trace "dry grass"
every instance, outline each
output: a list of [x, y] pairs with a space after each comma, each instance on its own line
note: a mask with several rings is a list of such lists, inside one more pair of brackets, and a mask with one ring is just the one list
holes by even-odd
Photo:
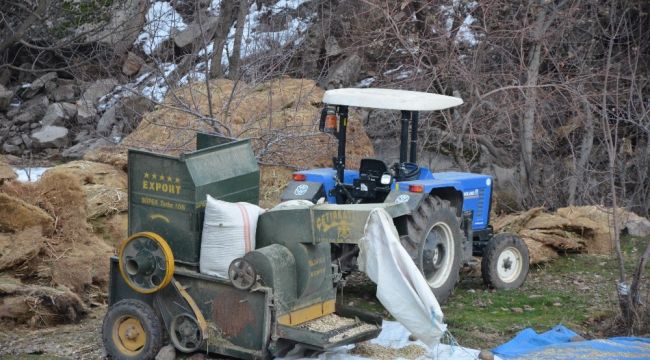
[[408, 359], [417, 359], [426, 355], [426, 351], [423, 347], [416, 345], [408, 345], [399, 349], [391, 348], [367, 342], [363, 342], [356, 345], [354, 349], [350, 352], [352, 354], [379, 360], [390, 360], [399, 358]]

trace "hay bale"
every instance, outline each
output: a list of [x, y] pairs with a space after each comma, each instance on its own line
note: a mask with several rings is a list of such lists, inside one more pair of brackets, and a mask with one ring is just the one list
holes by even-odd
[[54, 219], [43, 210], [24, 201], [17, 197], [4, 193], [0, 193], [0, 219], [0, 231], [5, 232], [18, 232], [38, 225], [45, 233], [51, 233], [54, 225]]
[[101, 217], [105, 217], [116, 213], [128, 211], [128, 196], [126, 191], [102, 185], [85, 185], [84, 188], [86, 195], [86, 201], [87, 219], [95, 219]]
[[102, 185], [111, 188], [126, 190], [128, 186], [128, 181], [126, 173], [119, 169], [111, 165], [103, 163], [84, 160], [77, 160], [53, 167], [47, 170], [45, 174], [51, 174], [62, 173], [71, 176], [81, 185]]
[[492, 222], [493, 227], [496, 232], [510, 232], [517, 233], [521, 230], [526, 228], [526, 224], [532, 219], [540, 214], [544, 212], [544, 208], [538, 207], [519, 213], [509, 214], [499, 217], [495, 218]]
[[[559, 208], [556, 213], [566, 219], [571, 223], [566, 227], [575, 233], [585, 239], [585, 248], [587, 253], [594, 254], [610, 254], [613, 248], [612, 233], [614, 228], [613, 223], [612, 210], [601, 206], [581, 206], [577, 207]], [[619, 230], [623, 228], [622, 224], [623, 218], [619, 218]]]
[[17, 174], [15, 173], [13, 169], [8, 163], [4, 157], [4, 156], [0, 155], [0, 184], [7, 180], [13, 180], [17, 178]]
[[528, 247], [529, 253], [530, 264], [537, 264], [550, 261], [554, 259], [559, 257], [557, 251], [550, 246], [546, 245], [535, 240], [524, 236], [525, 237], [521, 237]]
[[65, 287], [59, 287], [55, 288], [37, 285], [27, 285], [3, 275], [0, 279], [0, 320], [5, 324], [27, 324], [35, 327], [52, 325], [79, 321], [88, 311], [81, 298]]
[[128, 162], [127, 155], [123, 147], [112, 146], [114, 147], [102, 147], [95, 149], [91, 150], [84, 155], [83, 159], [89, 161], [107, 164], [111, 165], [125, 172], [128, 170]]
[[41, 227], [37, 226], [12, 234], [0, 234], [0, 271], [4, 271], [16, 268], [29, 262], [41, 253], [46, 244], [46, 240], [42, 235]]
[[124, 239], [126, 239], [128, 235], [128, 213], [122, 212], [123, 213], [118, 213], [108, 216], [95, 219], [92, 222], [94, 233], [101, 237], [110, 247], [117, 248], [118, 243]]

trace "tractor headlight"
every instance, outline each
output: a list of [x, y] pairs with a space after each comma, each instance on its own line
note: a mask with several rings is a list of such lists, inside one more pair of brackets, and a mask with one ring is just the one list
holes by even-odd
[[383, 185], [387, 185], [391, 183], [392, 178], [390, 174], [383, 174], [380, 179], [380, 183]]

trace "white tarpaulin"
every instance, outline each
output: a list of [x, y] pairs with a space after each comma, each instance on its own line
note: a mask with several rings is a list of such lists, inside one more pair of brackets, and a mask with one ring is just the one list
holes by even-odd
[[426, 281], [405, 249], [401, 245], [398, 234], [391, 217], [384, 209], [378, 208], [371, 211], [365, 227], [365, 236], [359, 243], [360, 251], [358, 261], [360, 270], [366, 273], [371, 280], [377, 284], [377, 298], [391, 315], [408, 329], [411, 333], [428, 346], [437, 345], [448, 327], [443, 323], [443, 314], [435, 297], [432, 293]]

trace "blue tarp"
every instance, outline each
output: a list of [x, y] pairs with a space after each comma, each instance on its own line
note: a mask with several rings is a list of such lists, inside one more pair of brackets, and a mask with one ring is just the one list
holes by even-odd
[[555, 360], [568, 359], [650, 359], [650, 339], [635, 337], [617, 337], [605, 339], [571, 342], [570, 339], [578, 334], [563, 326], [559, 325], [548, 331], [538, 335], [531, 327], [521, 331], [510, 341], [493, 349], [493, 353], [504, 359], [551, 359]]

